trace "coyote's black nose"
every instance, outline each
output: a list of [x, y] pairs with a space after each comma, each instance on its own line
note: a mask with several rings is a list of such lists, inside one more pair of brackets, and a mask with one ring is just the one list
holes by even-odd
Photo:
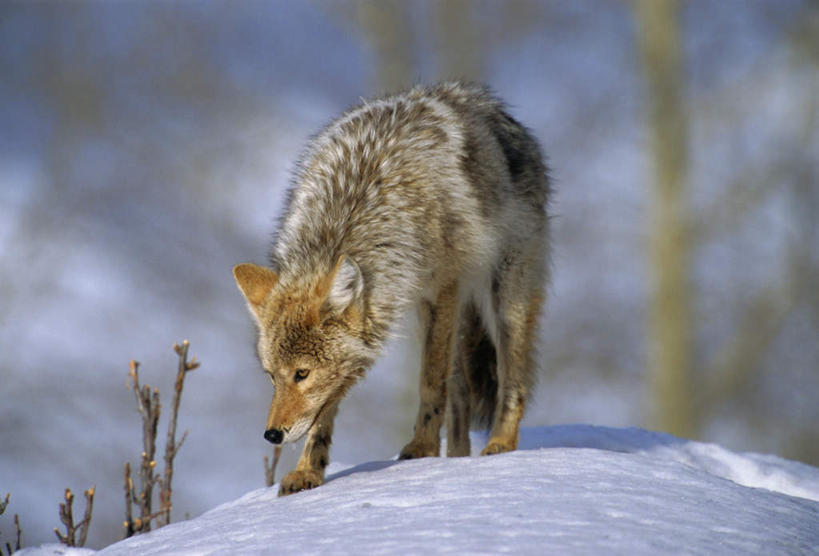
[[280, 444], [282, 441], [284, 436], [282, 431], [278, 429], [271, 429], [266, 430], [264, 434], [264, 438], [268, 441], [274, 444]]

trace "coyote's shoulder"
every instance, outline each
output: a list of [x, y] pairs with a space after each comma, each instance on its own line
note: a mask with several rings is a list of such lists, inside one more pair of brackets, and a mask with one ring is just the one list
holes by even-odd
[[[266, 437], [273, 441], [291, 441], [309, 432], [304, 455], [287, 488], [306, 488], [317, 482], [327, 458], [314, 443], [329, 437], [336, 405], [349, 387], [368, 369], [401, 310], [416, 305], [424, 328], [422, 400], [413, 441], [401, 452], [406, 458], [437, 454], [445, 408], [450, 419], [450, 452], [463, 453], [471, 413], [484, 413], [493, 423], [487, 454], [515, 448], [519, 420], [533, 379], [532, 344], [546, 276], [549, 184], [540, 148], [530, 133], [509, 115], [501, 102], [480, 86], [446, 83], [366, 102], [344, 114], [315, 137], [300, 162], [274, 245], [272, 270], [252, 265], [237, 265], [235, 276], [259, 325], [259, 355], [276, 386]], [[447, 379], [452, 395], [446, 401]]]

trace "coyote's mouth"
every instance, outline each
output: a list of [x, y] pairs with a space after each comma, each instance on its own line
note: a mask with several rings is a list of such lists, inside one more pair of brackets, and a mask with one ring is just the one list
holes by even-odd
[[292, 427], [283, 429], [284, 433], [283, 443], [291, 443], [300, 440], [307, 432], [311, 426], [311, 422], [304, 420], [298, 422]]
[[285, 433], [283, 441], [285, 443], [291, 443], [300, 440], [316, 423], [322, 416], [327, 408], [330, 404], [330, 400], [329, 400], [323, 404], [312, 420], [303, 419], [298, 422], [292, 427], [284, 429], [284, 433]]

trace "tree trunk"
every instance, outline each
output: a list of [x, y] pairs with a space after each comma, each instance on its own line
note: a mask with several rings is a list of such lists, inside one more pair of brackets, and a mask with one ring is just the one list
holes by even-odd
[[374, 57], [374, 70], [376, 75], [377, 89], [380, 93], [397, 92], [412, 85], [415, 77], [415, 63], [413, 51], [413, 39], [407, 22], [409, 18], [407, 5], [400, 0], [365, 0], [358, 4], [358, 19], [361, 30], [371, 46]]
[[650, 148], [653, 165], [651, 196], [649, 207], [649, 255], [652, 290], [649, 306], [648, 339], [648, 358], [653, 407], [651, 419], [651, 426], [678, 436], [691, 437], [697, 434], [693, 405], [690, 374], [691, 334], [689, 266], [690, 249], [685, 192], [687, 153], [685, 117], [681, 91], [680, 42], [676, 20], [677, 6], [673, 0], [636, 0], [635, 7], [638, 24], [638, 42], [645, 76]]

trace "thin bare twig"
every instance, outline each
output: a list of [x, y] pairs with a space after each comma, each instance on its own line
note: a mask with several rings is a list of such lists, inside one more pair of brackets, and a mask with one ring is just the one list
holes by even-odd
[[[151, 527], [152, 501], [153, 487], [158, 479], [154, 476], [156, 443], [156, 438], [161, 408], [158, 388], [151, 389], [149, 385], [140, 386], [138, 373], [139, 363], [133, 360], [130, 363], [129, 373], [132, 383], [131, 387], [135, 395], [138, 409], [143, 420], [143, 450], [141, 454], [140, 477], [140, 491], [138, 495], [132, 490], [132, 500], [140, 509], [140, 521], [141, 525], [136, 532], [149, 532]], [[129, 523], [135, 523], [132, 519], [128, 518]], [[130, 507], [125, 513], [130, 515]]]
[[132, 505], [134, 502], [135, 497], [133, 481], [131, 477], [130, 462], [126, 462], [124, 476], [126, 516], [123, 524], [124, 530], [124, 538], [130, 538], [137, 530], [134, 526], [134, 521], [132, 515]]
[[173, 463], [175, 456], [182, 445], [187, 435], [186, 430], [178, 444], [175, 439], [178, 413], [186, 373], [196, 369], [200, 364], [195, 357], [190, 361], [187, 360], [189, 346], [189, 342], [186, 338], [181, 345], [174, 344], [174, 350], [177, 354], [179, 359], [172, 406], [172, 412], [168, 428], [164, 459], [165, 463], [164, 478], [161, 483], [160, 496], [160, 510], [163, 514], [163, 525], [171, 522], [171, 506], [173, 467]]
[[[184, 340], [181, 345], [174, 343], [174, 349], [178, 356], [179, 360], [164, 455], [165, 468], [162, 475], [154, 474], [157, 430], [160, 411], [159, 391], [146, 385], [140, 387], [138, 371], [139, 364], [135, 361], [131, 361], [129, 373], [131, 380], [131, 387], [135, 393], [138, 409], [143, 419], [143, 451], [141, 457], [140, 475], [141, 487], [139, 493], [135, 490], [128, 462], [125, 467], [125, 491], [126, 513], [124, 524], [124, 538], [151, 530], [152, 523], [161, 528], [171, 522], [172, 498], [173, 460], [186, 439], [188, 432], [184, 432], [178, 443], [176, 439], [177, 418], [186, 373], [199, 367], [200, 363], [194, 358], [188, 362], [189, 340]], [[158, 484], [160, 502], [158, 511], [153, 511], [152, 503], [153, 487]], [[137, 505], [141, 511], [138, 517], [133, 516], [132, 505]]]
[[[14, 552], [21, 549], [21, 535], [22, 531], [19, 524], [19, 515], [15, 513], [14, 520], [16, 542], [14, 548], [10, 542], [5, 542], [6, 551], [9, 556]], [[4, 499], [0, 503], [0, 515], [2, 515], [9, 503], [10, 497], [10, 493], [7, 493]], [[2, 548], [0, 548], [0, 556], [2, 556]]]
[[86, 507], [80, 529], [80, 537], [78, 545], [80, 547], [84, 546], [87, 538], [88, 528], [89, 530], [92, 515], [93, 501], [95, 490], [95, 486], [93, 486], [84, 492], [86, 499]]
[[66, 535], [61, 534], [58, 528], [53, 529], [61, 543], [70, 546], [75, 546], [75, 532], [73, 520], [73, 500], [74, 496], [70, 489], [66, 489], [65, 494], [66, 503], [60, 503], [59, 508], [60, 519], [66, 528]]
[[[19, 523], [19, 515], [15, 513], [14, 517], [14, 521], [16, 538], [16, 543], [13, 551], [19, 551], [21, 548], [21, 538], [22, 530]], [[8, 542], [6, 545], [10, 556], [12, 552]]]
[[[61, 543], [73, 547], [77, 546], [82, 547], [86, 543], [88, 529], [90, 525], [93, 506], [93, 502], [95, 487], [92, 487], [84, 492], [86, 499], [86, 507], [83, 518], [79, 523], [74, 524], [73, 511], [73, 505], [74, 495], [68, 487], [65, 491], [65, 503], [60, 503], [60, 518], [66, 529], [66, 533], [62, 534], [57, 527], [53, 530]], [[79, 530], [79, 540], [75, 536]]]
[[275, 474], [281, 453], [282, 447], [279, 445], [274, 447], [274, 454], [272, 464], [269, 464], [269, 460], [268, 456], [264, 455], [264, 464], [266, 485], [269, 487], [275, 485]]

